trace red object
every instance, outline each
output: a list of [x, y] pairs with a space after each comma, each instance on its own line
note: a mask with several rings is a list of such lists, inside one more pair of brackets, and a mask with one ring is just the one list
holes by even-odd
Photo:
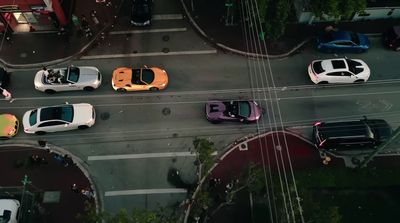
[[56, 13], [57, 19], [58, 19], [61, 26], [64, 26], [68, 24], [68, 22], [65, 15], [60, 3], [59, 0], [52, 0], [52, 5], [55, 15]]

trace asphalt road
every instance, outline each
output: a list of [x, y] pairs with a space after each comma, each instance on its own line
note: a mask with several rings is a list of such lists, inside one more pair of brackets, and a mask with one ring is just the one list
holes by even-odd
[[[299, 54], [283, 59], [271, 61], [271, 73], [266, 60], [248, 59], [240, 56], [222, 53], [204, 42], [182, 18], [180, 8], [169, 6], [156, 8], [156, 15], [171, 15], [167, 17], [159, 16], [150, 29], [135, 29], [125, 30], [120, 26], [96, 48], [92, 50], [80, 60], [72, 61], [59, 66], [64, 66], [68, 64], [97, 66], [103, 74], [103, 85], [93, 92], [68, 92], [49, 95], [33, 90], [33, 80], [36, 70], [14, 71], [10, 88], [16, 100], [12, 103], [1, 101], [0, 113], [9, 112], [21, 117], [26, 110], [41, 106], [60, 104], [67, 101], [71, 103], [86, 102], [94, 105], [97, 113], [96, 125], [89, 129], [49, 134], [42, 136], [30, 135], [20, 132], [17, 137], [3, 143], [22, 143], [28, 141], [43, 139], [70, 151], [86, 162], [102, 195], [105, 210], [113, 211], [123, 208], [154, 208], [158, 205], [171, 205], [184, 199], [187, 195], [182, 188], [176, 188], [167, 181], [167, 171], [173, 167], [178, 168], [185, 181], [192, 182], [196, 179], [195, 159], [192, 142], [195, 136], [206, 137], [215, 143], [219, 151], [239, 137], [259, 131], [264, 131], [275, 127], [286, 126], [310, 129], [313, 122], [323, 120], [357, 119], [365, 115], [371, 118], [386, 118], [395, 129], [400, 123], [398, 82], [400, 54], [381, 48], [380, 38], [371, 38], [373, 48], [366, 54], [346, 55], [350, 58], [359, 58], [365, 60], [370, 67], [372, 72], [370, 81], [364, 85], [316, 86], [308, 79], [307, 66], [312, 60], [342, 56], [317, 53], [311, 44]], [[169, 74], [170, 84], [167, 90], [155, 93], [151, 92], [118, 94], [112, 90], [110, 81], [113, 69], [120, 66], [139, 66], [145, 64], [151, 66], [159, 66], [165, 68]], [[266, 114], [258, 124], [244, 125], [236, 123], [227, 123], [216, 125], [208, 123], [204, 116], [204, 103], [211, 99], [255, 99], [265, 108]], [[273, 77], [275, 88], [270, 77]]]

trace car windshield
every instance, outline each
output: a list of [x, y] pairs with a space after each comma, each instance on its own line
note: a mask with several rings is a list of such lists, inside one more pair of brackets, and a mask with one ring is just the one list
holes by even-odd
[[244, 101], [240, 101], [239, 103], [238, 101], [238, 105], [239, 111], [238, 112], [239, 116], [245, 117], [249, 117], [251, 113], [251, 108], [249, 102]]
[[319, 74], [325, 71], [322, 67], [322, 61], [316, 61], [318, 62], [314, 62], [312, 66], [313, 69], [315, 73]]
[[79, 79], [80, 71], [78, 67], [69, 67], [68, 70], [69, 70], [68, 77], [68, 81], [70, 81], [76, 83]]
[[142, 81], [148, 84], [151, 84], [154, 80], [154, 76], [155, 78], [154, 72], [150, 69], [143, 69], [142, 72]]
[[32, 110], [29, 117], [29, 122], [31, 126], [35, 125], [37, 122], [37, 109], [33, 110]]
[[40, 119], [41, 121], [54, 120], [63, 120], [67, 122], [72, 122], [74, 114], [73, 107], [72, 105], [62, 105], [64, 106], [50, 107], [42, 108], [40, 114]]
[[365, 69], [359, 66], [362, 66], [362, 64], [356, 61], [350, 59], [346, 59], [349, 69], [352, 73], [357, 74], [361, 73], [361, 72]]
[[351, 32], [350, 34], [351, 38], [351, 41], [357, 45], [361, 44], [360, 43], [360, 40], [358, 34], [356, 33]]

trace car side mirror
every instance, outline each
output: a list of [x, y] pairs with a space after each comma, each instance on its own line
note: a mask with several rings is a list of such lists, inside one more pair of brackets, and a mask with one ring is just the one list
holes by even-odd
[[64, 103], [68, 105], [70, 103], [66, 102]]
[[146, 65], [144, 65], [144, 68], [148, 69], [148, 66]]

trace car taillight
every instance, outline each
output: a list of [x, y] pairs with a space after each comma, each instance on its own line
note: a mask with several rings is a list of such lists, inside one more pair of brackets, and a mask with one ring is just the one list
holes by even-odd
[[314, 126], [318, 126], [322, 123], [320, 122], [316, 122], [315, 124], [314, 122]]

